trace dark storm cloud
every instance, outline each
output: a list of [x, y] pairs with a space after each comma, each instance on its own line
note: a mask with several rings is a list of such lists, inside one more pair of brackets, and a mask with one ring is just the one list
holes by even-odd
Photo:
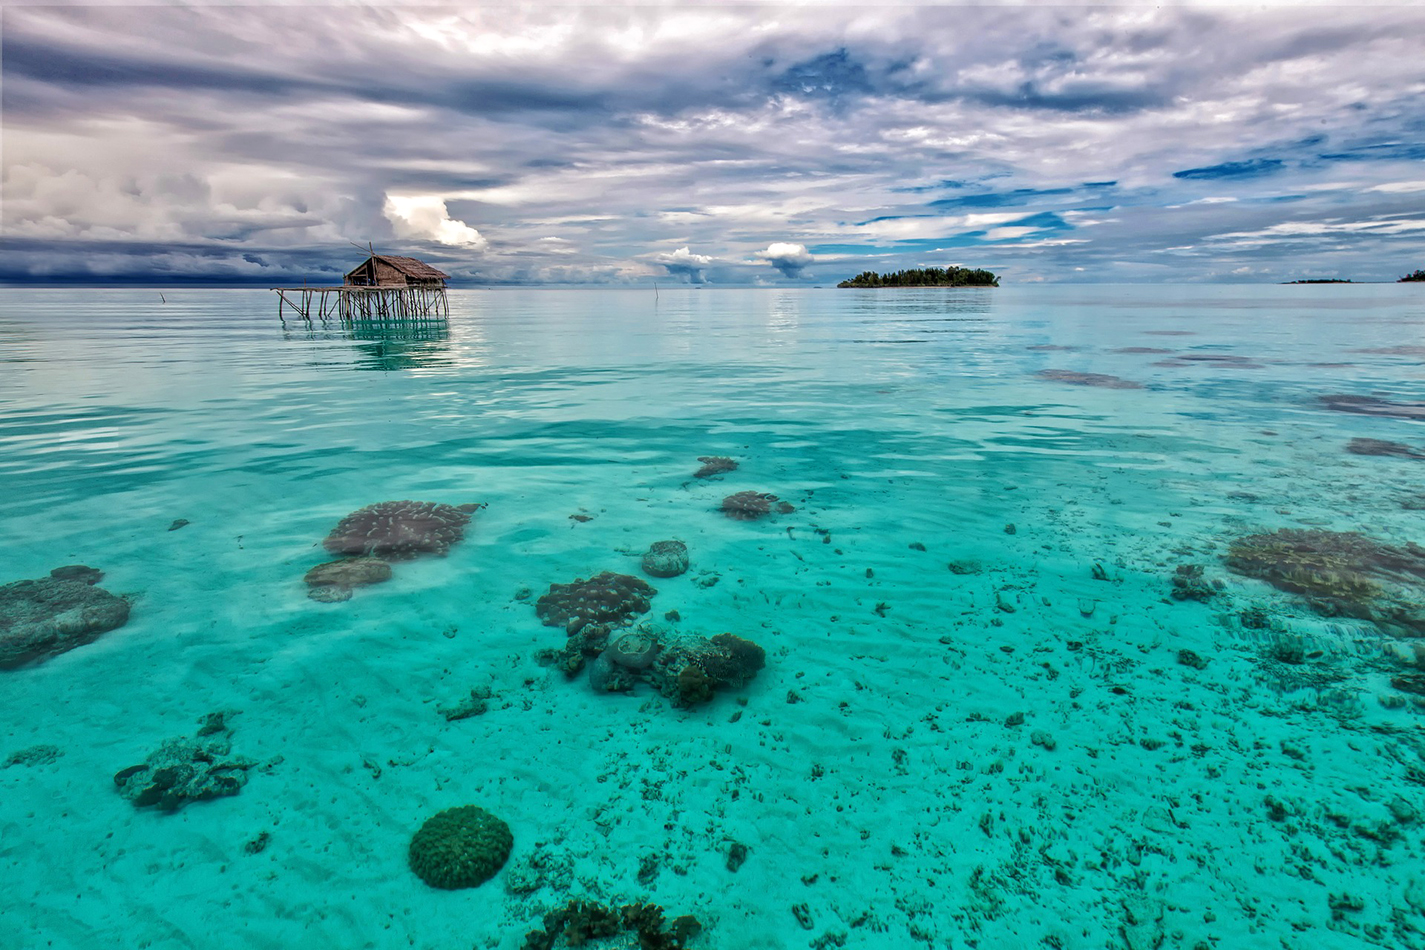
[[259, 280], [339, 275], [358, 242], [427, 257], [461, 280], [626, 282], [661, 277], [713, 283], [805, 280], [871, 261], [885, 269], [951, 261], [1003, 268], [1011, 279], [1284, 277], [1283, 268], [1360, 267], [1355, 277], [1386, 276], [1419, 244], [1414, 210], [1425, 195], [1425, 74], [1411, 43], [1425, 16], [1412, 9], [1314, 10], [1308, 19], [1288, 10], [890, 8], [877, 12], [836, 8], [279, 8], [7, 8], [4, 37], [4, 277]]

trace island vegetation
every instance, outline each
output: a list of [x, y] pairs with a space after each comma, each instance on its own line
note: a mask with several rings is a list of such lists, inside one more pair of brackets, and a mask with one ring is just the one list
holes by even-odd
[[866, 271], [851, 279], [840, 282], [837, 286], [841, 288], [922, 287], [941, 287], [998, 286], [998, 276], [986, 270], [951, 266], [946, 268], [932, 268], [909, 269], [883, 275], [873, 271]]
[[1425, 282], [1425, 270], [1421, 270], [1417, 269], [1412, 273], [1401, 278], [1396, 282]]
[[1318, 278], [1314, 279], [1299, 279], [1287, 282], [1289, 284], [1322, 284], [1353, 283], [1350, 279], [1330, 278]]

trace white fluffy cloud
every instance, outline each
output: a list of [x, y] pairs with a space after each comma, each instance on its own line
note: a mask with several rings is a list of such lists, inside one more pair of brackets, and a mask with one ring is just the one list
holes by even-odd
[[684, 246], [672, 252], [661, 252], [651, 256], [652, 262], [665, 268], [668, 274], [679, 277], [691, 283], [700, 284], [706, 281], [705, 271], [714, 261], [713, 257], [691, 252], [690, 247]]
[[757, 252], [756, 257], [766, 261], [788, 278], [795, 278], [801, 276], [803, 270], [813, 262], [814, 258], [803, 244], [786, 242], [773, 242], [765, 250]]
[[388, 195], [383, 212], [391, 223], [397, 237], [418, 240], [431, 240], [444, 244], [475, 250], [484, 250], [488, 243], [478, 230], [461, 221], [450, 218], [445, 200], [437, 196], [421, 195], [404, 196]]

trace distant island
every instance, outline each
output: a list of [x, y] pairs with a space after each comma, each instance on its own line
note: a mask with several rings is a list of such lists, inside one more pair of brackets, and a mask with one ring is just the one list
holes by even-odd
[[1425, 270], [1421, 270], [1417, 269], [1416, 271], [1399, 279], [1397, 282], [1425, 282]]
[[909, 269], [881, 275], [873, 271], [866, 271], [851, 279], [840, 282], [836, 287], [843, 288], [924, 287], [937, 287], [998, 286], [998, 276], [984, 269], [971, 269], [952, 266], [947, 268]]
[[1330, 279], [1323, 278], [1321, 279], [1301, 279], [1290, 281], [1284, 283], [1291, 284], [1323, 284], [1346, 283], [1353, 283], [1350, 279], [1328, 278]]

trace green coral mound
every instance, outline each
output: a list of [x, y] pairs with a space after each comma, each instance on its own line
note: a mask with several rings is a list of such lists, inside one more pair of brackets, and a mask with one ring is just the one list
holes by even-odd
[[1302, 595], [1317, 614], [1371, 620], [1383, 626], [1402, 628], [1411, 635], [1425, 635], [1425, 615], [1419, 603], [1425, 574], [1425, 549], [1411, 542], [1399, 548], [1358, 533], [1299, 529], [1282, 529], [1275, 532], [1245, 536], [1230, 543], [1225, 565], [1236, 573], [1266, 581], [1281, 590]]
[[478, 806], [462, 806], [445, 810], [428, 819], [413, 837], [409, 850], [410, 868], [429, 886], [449, 890], [476, 887], [493, 877], [507, 861], [513, 847], [513, 838], [508, 824]]

